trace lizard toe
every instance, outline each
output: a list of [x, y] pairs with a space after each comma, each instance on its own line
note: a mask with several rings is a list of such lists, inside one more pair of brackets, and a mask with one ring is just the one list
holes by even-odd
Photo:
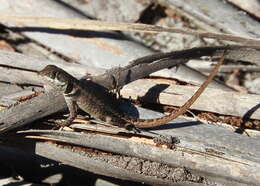
[[141, 131], [132, 124], [130, 123], [128, 123], [123, 127], [127, 130], [132, 131], [135, 133], [140, 133]]

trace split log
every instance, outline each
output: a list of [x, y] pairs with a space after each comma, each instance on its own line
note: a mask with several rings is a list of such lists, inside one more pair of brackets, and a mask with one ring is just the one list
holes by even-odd
[[[259, 151], [260, 147], [260, 143], [255, 139], [251, 139], [245, 136], [237, 135], [218, 126], [214, 126], [214, 133], [211, 126], [203, 125], [189, 126], [184, 130], [180, 128], [176, 128], [170, 123], [168, 127], [167, 133], [173, 133], [181, 139], [181, 144], [176, 144], [174, 149], [168, 149], [164, 147], [156, 147], [153, 143], [148, 140], [142, 140], [142, 138], [128, 138], [117, 136], [97, 135], [89, 133], [82, 133], [58, 131], [35, 130], [20, 132], [30, 137], [37, 136], [45, 138], [49, 140], [59, 141], [71, 144], [100, 149], [100, 150], [141, 158], [168, 165], [172, 167], [180, 167], [184, 166], [188, 172], [202, 178], [203, 177], [209, 181], [217, 183], [233, 184], [238, 183], [251, 184], [255, 184], [259, 183], [259, 176], [257, 171], [260, 167]], [[52, 151], [45, 150], [40, 152], [48, 157], [54, 157], [58, 160], [62, 159], [65, 162], [69, 162], [74, 166], [88, 170], [101, 172], [100, 167], [92, 166], [71, 160], [71, 157], [64, 156], [60, 157]], [[123, 179], [129, 178], [134, 179], [138, 179], [138, 175], [126, 174], [121, 171]], [[110, 168], [102, 169], [108, 174]], [[194, 140], [194, 133], [196, 133], [196, 140]], [[170, 129], [172, 125], [174, 131]], [[203, 143], [207, 139], [207, 144]], [[120, 174], [113, 171], [116, 175]], [[145, 183], [151, 183], [146, 180]], [[146, 174], [143, 169], [142, 173]]]

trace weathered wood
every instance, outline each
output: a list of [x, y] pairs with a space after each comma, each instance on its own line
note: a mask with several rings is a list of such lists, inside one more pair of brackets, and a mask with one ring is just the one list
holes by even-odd
[[[190, 139], [194, 135], [191, 128], [185, 132], [181, 129], [176, 128], [173, 132], [177, 135], [182, 134], [181, 143], [176, 145], [175, 149], [173, 150], [155, 146], [148, 143], [141, 143], [130, 137], [128, 139], [112, 136], [89, 134], [85, 134], [72, 132], [52, 131], [41, 130], [39, 131], [24, 131], [29, 136], [44, 136], [50, 139], [98, 149], [111, 152], [142, 158], [161, 163], [175, 167], [184, 166], [190, 171], [198, 175], [217, 182], [225, 182], [231, 184], [231, 183], [240, 182], [246, 184], [256, 184], [260, 183], [258, 170], [260, 167], [259, 151], [260, 147], [260, 143], [255, 139], [251, 139], [245, 136], [236, 135], [222, 128], [215, 126], [214, 137], [218, 142], [214, 142], [210, 138], [207, 145], [202, 142], [198, 138], [205, 138], [202, 133], [197, 134], [197, 140]], [[208, 125], [200, 125], [200, 130], [203, 128], [208, 128]], [[219, 144], [225, 141], [225, 146]], [[239, 141], [243, 143], [236, 143], [233, 143]], [[205, 135], [210, 135], [209, 133]]]
[[[153, 163], [146, 160], [139, 160], [138, 158], [126, 157], [122, 158], [118, 157], [113, 157], [113, 155], [105, 156], [98, 159], [98, 155], [94, 155], [95, 158], [87, 156], [83, 150], [81, 153], [74, 153], [76, 152], [65, 148], [60, 148], [54, 145], [42, 143], [37, 143], [35, 150], [37, 154], [66, 163], [66, 164], [99, 174], [113, 177], [117, 178], [150, 184], [169, 185], [174, 185], [185, 184], [197, 185], [195, 182], [194, 184], [186, 179], [185, 178], [186, 174], [178, 175], [178, 168], [176, 168], [176, 175], [174, 175], [174, 168], [171, 170], [168, 169], [172, 175], [173, 178], [176, 177], [176, 180], [164, 179], [158, 176], [159, 170], [158, 172], [154, 170], [156, 167]], [[150, 169], [146, 169], [151, 166], [155, 174], [151, 175]], [[140, 163], [148, 167], [139, 168]], [[114, 166], [118, 160], [121, 165]]]
[[[19, 127], [32, 122], [43, 117], [59, 111], [67, 107], [63, 97], [59, 94], [55, 92], [51, 92], [47, 94], [42, 94], [25, 102], [23, 102], [19, 104], [8, 109], [5, 109], [0, 112], [0, 133], [6, 132], [8, 130]], [[54, 103], [52, 104], [47, 104], [49, 103]]]
[[89, 67], [86, 65], [83, 66], [79, 64], [60, 61], [53, 61], [43, 58], [39, 58], [28, 56], [14, 52], [0, 51], [0, 59], [1, 57], [0, 68], [1, 73], [0, 76], [0, 81], [15, 83], [23, 83], [40, 84], [41, 82], [36, 73], [37, 71], [42, 70], [45, 66], [49, 64], [51, 65], [55, 65], [67, 71], [77, 78], [80, 78], [89, 74], [95, 75], [104, 73], [104, 68], [103, 70], [98, 68], [93, 67]]
[[[239, 10], [222, 1], [217, 1], [209, 2], [205, 0], [201, 1], [197, 1], [187, 0], [183, 1], [169, 0], [158, 0], [159, 4], [166, 7], [166, 11], [172, 8], [176, 10], [177, 9], [178, 13], [185, 16], [190, 19], [193, 24], [197, 24], [200, 30], [204, 30], [214, 32], [218, 32], [227, 33], [231, 34], [240, 35], [241, 32], [246, 37], [259, 38], [259, 25], [257, 21], [249, 16], [245, 14], [241, 14]], [[107, 10], [102, 9], [102, 11], [96, 11], [95, 7], [102, 7], [103, 0], [96, 0], [95, 2], [81, 3], [77, 1], [69, 0], [62, 0], [65, 2], [83, 12], [86, 13], [92, 17], [97, 17], [104, 21], [116, 21], [110, 16], [116, 11], [120, 12], [120, 14], [124, 14], [123, 9], [128, 6], [129, 2], [125, 3], [126, 4], [116, 2], [118, 1], [112, 2], [121, 8], [116, 10], [112, 6], [111, 9]], [[117, 16], [117, 22], [124, 22], [125, 18]], [[140, 6], [143, 2], [135, 1], [130, 4], [137, 4], [134, 6]], [[237, 59], [243, 58], [243, 55], [238, 54]], [[105, 11], [108, 15], [104, 17], [103, 11]], [[219, 10], [213, 7], [221, 7], [221, 9]], [[227, 16], [219, 16], [220, 14], [227, 15]], [[246, 21], [247, 25], [246, 28], [244, 24]], [[231, 18], [226, 21], [226, 17]], [[128, 23], [131, 20], [127, 20]], [[229, 44], [231, 42], [226, 42]]]
[[[104, 70], [89, 66], [72, 63], [68, 63], [61, 61], [55, 62], [40, 58], [34, 58], [15, 53], [3, 51], [0, 51], [0, 55], [1, 59], [0, 66], [2, 73], [0, 76], [0, 80], [3, 81], [15, 83], [25, 83], [38, 84], [39, 80], [34, 72], [42, 69], [48, 64], [52, 64], [62, 68], [78, 78], [84, 77], [89, 74], [96, 75], [92, 80], [110, 89], [114, 87], [114, 83], [115, 79], [119, 82], [118, 85], [121, 86], [132, 81], [150, 74], [150, 73], [161, 69], [170, 67], [180, 63], [183, 63], [190, 59], [205, 56], [212, 56], [217, 57], [226, 51], [227, 55], [225, 57], [226, 59], [235, 60], [248, 61], [252, 60], [258, 62], [260, 58], [259, 47], [241, 46], [222, 46], [217, 47], [205, 47], [189, 49], [181, 51], [177, 51], [168, 53], [162, 53], [156, 57], [150, 59], [150, 55], [133, 61], [122, 69], [119, 69], [120, 73], [115, 68], [103, 74]], [[192, 82], [194, 75], [189, 77], [187, 74], [192, 74], [193, 71], [188, 68], [181, 67], [178, 71], [179, 78], [186, 76], [187, 82]], [[212, 82], [209, 86], [225, 89], [230, 89], [216, 82]], [[168, 76], [171, 77], [174, 73], [169, 71]], [[17, 68], [21, 68], [25, 70], [19, 72]], [[196, 80], [203, 80], [199, 75]], [[155, 75], [161, 74], [157, 72], [153, 74]], [[117, 79], [117, 74], [121, 75]]]
[[[184, 125], [192, 125], [191, 121], [175, 120], [180, 123], [175, 125], [180, 129], [177, 135], [181, 136], [182, 145], [186, 148], [192, 149], [192, 151], [187, 152], [183, 152], [177, 151], [175, 155], [169, 154], [165, 158], [174, 163], [173, 158], [181, 160], [180, 163], [181, 166], [193, 166], [194, 169], [199, 170], [205, 171], [203, 166], [201, 167], [196, 161], [203, 161], [211, 172], [214, 171], [208, 162], [216, 160], [217, 161], [213, 162], [221, 166], [217, 167], [216, 166], [217, 172], [213, 174], [217, 175], [219, 171], [222, 177], [225, 173], [225, 179], [229, 173], [240, 173], [239, 175], [249, 177], [241, 181], [236, 175], [232, 175], [234, 180], [247, 183], [253, 183], [257, 181], [257, 185], [259, 181], [256, 176], [258, 175], [259, 156], [260, 155], [256, 153], [259, 152], [259, 146], [256, 140], [251, 141], [251, 139], [247, 138], [231, 133], [227, 134], [224, 129], [220, 130], [217, 130], [211, 126], [207, 125], [199, 125], [187, 127]], [[82, 41], [78, 43], [74, 42], [70, 42], [70, 41], [71, 37], [67, 37], [70, 39], [66, 40], [62, 40], [62, 44], [58, 45], [53, 45], [52, 49], [56, 49], [62, 53], [77, 58], [79, 55], [81, 58], [82, 53], [86, 54], [86, 62], [95, 62], [95, 58], [90, 58], [94, 61], [88, 60], [91, 53], [94, 49], [93, 55], [100, 55], [100, 49], [103, 48], [97, 44], [101, 41], [98, 39], [88, 38], [87, 41], [81, 38], [75, 38], [73, 37], [72, 41], [78, 40]], [[116, 44], [112, 44], [106, 49], [107, 55], [103, 56], [102, 60], [107, 59], [111, 59], [111, 64], [115, 58], [113, 57], [118, 58], [122, 55], [132, 55], [134, 56], [117, 59], [119, 61], [123, 59], [128, 59], [126, 60], [137, 58], [134, 55], [137, 51], [139, 56], [143, 56], [145, 53], [140, 52], [138, 47], [134, 48], [128, 47], [129, 52], [124, 50], [121, 54], [117, 55], [112, 55], [112, 57], [107, 53], [112, 53], [119, 50], [108, 51], [111, 49], [115, 49]], [[44, 43], [49, 46], [48, 42], [51, 43], [56, 43], [60, 36], [54, 34], [53, 41], [48, 36], [50, 33], [43, 35], [34, 32], [35, 33], [30, 33], [30, 37], [35, 36], [36, 40]], [[84, 49], [86, 43], [95, 44], [87, 50], [79, 50], [79, 48], [75, 49], [73, 55], [69, 55], [72, 53], [71, 48], [63, 50], [58, 47], [64, 48], [64, 43], [66, 41], [69, 43], [68, 46], [82, 46]], [[170, 135], [175, 134], [175, 129], [173, 130], [169, 129], [171, 125], [167, 125], [162, 128], [168, 130], [156, 130], [156, 132]], [[36, 3], [40, 5], [36, 9], [31, 3], [30, 8], [32, 7], [36, 10], [43, 9], [44, 7], [48, 7], [48, 13], [50, 6], [51, 8], [54, 6], [48, 5], [48, 6], [41, 4], [49, 1], [42, 1]], [[27, 102], [31, 104], [23, 105], [23, 111], [28, 108], [28, 105], [35, 109], [33, 106], [35, 105], [39, 106], [40, 102], [36, 102], [32, 104], [32, 102]], [[212, 156], [205, 160], [205, 156], [203, 156], [205, 153], [200, 154], [203, 150], [213, 154]], [[159, 147], [154, 147], [159, 159], [159, 154], [164, 152]], [[27, 9], [23, 7], [25, 3], [21, 3], [21, 5], [13, 8], [21, 7], [24, 11], [28, 11], [29, 7], [27, 5]], [[238, 156], [231, 158], [232, 161], [229, 159], [225, 159], [227, 156], [238, 153]], [[153, 151], [145, 151], [146, 155], [147, 156], [154, 153], [154, 149]], [[70, 162], [72, 156], [65, 156], [69, 159], [64, 160], [62, 161]], [[79, 161], [78, 166], [83, 166], [81, 156], [80, 157], [81, 161]], [[154, 113], [150, 113], [149, 116], [158, 116]], [[26, 122], [33, 118], [35, 117], [31, 115], [31, 118], [27, 118]], [[221, 151], [225, 151], [226, 155], [222, 155]], [[55, 9], [54, 14], [58, 12], [59, 9]], [[46, 152], [46, 147], [45, 149], [45, 153], [51, 153], [51, 151]], [[60, 158], [58, 153], [55, 158]], [[5, 8], [5, 3], [9, 3], [7, 0], [3, 5]], [[194, 146], [190, 144], [195, 141]], [[249, 174], [247, 175], [241, 175], [241, 173]], [[65, 15], [68, 12], [64, 13], [65, 17], [70, 14]], [[103, 44], [107, 44], [107, 42], [101, 42]], [[102, 66], [102, 62], [98, 65]], [[13, 120], [14, 124], [17, 121]], [[36, 112], [32, 114], [37, 115]], [[18, 2], [17, 0], [12, 2]], [[128, 45], [128, 42], [124, 43]], [[137, 154], [140, 151], [136, 151]], [[240, 159], [238, 157], [244, 157]], [[49, 99], [52, 101], [54, 99]], [[243, 162], [241, 164], [240, 160]], [[228, 163], [231, 162], [231, 165]], [[34, 12], [32, 15], [36, 13]], [[248, 165], [242, 164], [244, 163]], [[237, 170], [237, 166], [239, 167]], [[247, 153], [250, 152], [251, 154]], [[48, 156], [51, 157], [52, 155]]]
[[[194, 94], [198, 87], [192, 87], [177, 85], [168, 85], [162, 81], [150, 80], [138, 80], [123, 87], [121, 93], [125, 98], [140, 99], [146, 102], [155, 103], [170, 105], [180, 106], [184, 103]], [[221, 114], [228, 115], [243, 117], [254, 108], [259, 104], [260, 99], [260, 95], [246, 94], [220, 90], [220, 89], [211, 88], [207, 88], [198, 99], [191, 107], [193, 109], [208, 111]], [[256, 109], [250, 116], [251, 119], [260, 119], [260, 110]], [[163, 83], [160, 85], [157, 83]]]
[[[112, 22], [138, 22], [140, 18], [140, 14], [142, 14], [146, 9], [149, 6], [153, 3], [149, 0], [136, 1], [136, 0], [131, 1], [127, 0], [119, 0], [107, 1], [105, 7], [103, 2], [99, 0], [98, 0], [86, 2], [82, 2], [71, 0], [62, 0], [63, 3], [70, 5], [83, 12], [91, 17], [94, 17], [99, 20], [108, 20]], [[96, 10], [102, 10], [102, 14], [101, 12]]]
[[260, 6], [259, 1], [255, 0], [244, 1], [242, 0], [228, 0], [228, 2], [232, 3], [241, 9], [257, 17], [258, 18], [260, 18]]
[[22, 90], [23, 90], [22, 87], [20, 87], [16, 85], [11, 85], [8, 83], [6, 83], [0, 82], [1, 89], [0, 90], [0, 96], [13, 94]]
[[[226, 65], [222, 65], [219, 71], [219, 72], [230, 73], [234, 71], [234, 70], [238, 70], [244, 72], [260, 72], [260, 66], [252, 65], [243, 65], [245, 64], [241, 65], [237, 64], [239, 65], [232, 64], [228, 64]], [[207, 72], [207, 73], [211, 71], [213, 67], [212, 64], [213, 63], [209, 61], [199, 60], [191, 60], [186, 64], [189, 66], [193, 68], [203, 72]]]
[[209, 31], [218, 32], [220, 30], [225, 33], [248, 37], [259, 38], [260, 34], [260, 26], [257, 20], [254, 19], [246, 14], [241, 13], [241, 11], [229, 4], [222, 1], [193, 0], [185, 0], [181, 1], [175, 0], [157, 0], [161, 3], [166, 6], [179, 10], [183, 14], [187, 16], [190, 20], [199, 26]]
[[[1, 106], [10, 107], [14, 105], [19, 104], [21, 98], [24, 98], [24, 102], [25, 101], [32, 98], [33, 97], [37, 96], [39, 92], [35, 92], [38, 91], [44, 91], [40, 88], [36, 87], [27, 88], [22, 90], [20, 88], [20, 90], [16, 88], [18, 87], [10, 85], [5, 85], [8, 86], [8, 90], [11, 89], [11, 90], [16, 92], [12, 93], [9, 91], [7, 91], [1, 94], [0, 92], [0, 104]], [[0, 82], [0, 86], [4, 86], [1, 84]]]
[[[58, 30], [50, 30], [46, 29], [40, 30], [35, 29], [20, 31], [28, 37], [48, 47], [52, 50], [61, 54], [74, 61], [78, 62], [85, 65], [108, 69], [120, 66], [125, 66], [132, 60], [152, 53], [152, 51], [123, 37], [119, 34], [114, 33], [86, 32], [80, 32], [72, 33], [68, 31], [62, 32]], [[30, 7], [18, 0], [9, 1], [7, 0], [0, 0], [1, 5], [0, 10], [3, 14], [26, 16], [35, 16], [63, 18], [87, 18], [77, 12], [67, 8], [55, 1], [49, 0], [38, 2], [34, 1], [30, 2]], [[196, 71], [193, 71], [193, 73], [189, 74], [194, 83], [201, 83], [207, 78]], [[44, 11], [37, 11], [45, 9], [44, 6], [49, 8]], [[181, 77], [183, 81], [187, 75]], [[25, 26], [33, 26], [30, 24], [25, 24]], [[64, 43], [68, 44], [64, 48]]]
[[66, 29], [85, 30], [102, 31], [102, 30], [125, 31], [135, 32], [154, 33], [167, 32], [174, 33], [178, 33], [198, 36], [203, 38], [207, 38], [231, 41], [240, 43], [245, 44], [254, 45], [256, 46], [260, 44], [260, 39], [248, 38], [239, 36], [224, 34], [213, 33], [207, 32], [198, 32], [190, 30], [186, 30], [177, 28], [169, 28], [157, 26], [141, 24], [135, 23], [137, 24], [119, 23], [113, 23], [98, 21], [78, 19], [59, 19], [44, 17], [37, 17], [39, 18], [31, 17], [26, 17], [12, 16], [5, 14], [1, 14], [0, 19], [4, 22], [8, 21], [9, 22], [13, 22], [25, 24], [30, 24], [47, 28], [58, 29]]
[[[0, 113], [1, 117], [0, 122], [5, 124], [0, 127], [2, 132], [12, 129], [12, 128], [24, 125], [42, 117], [52, 113], [58, 112], [66, 107], [64, 100], [61, 95], [54, 96], [52, 94], [46, 95], [45, 100], [43, 99], [34, 98], [32, 102], [25, 103], [21, 103], [21, 104], [13, 107]], [[36, 63], [35, 58], [28, 58], [22, 55], [12, 55], [12, 53], [5, 52], [3, 56], [3, 61], [7, 60], [7, 63], [13, 64], [10, 62], [17, 60], [17, 57], [21, 68], [28, 68], [29, 62], [27, 61], [33, 61], [39, 69], [40, 65], [45, 65], [47, 60], [44, 62], [40, 60]], [[59, 65], [63, 64], [64, 70], [68, 69], [70, 73], [79, 75], [79, 73], [84, 73], [84, 69], [77, 71], [77, 69], [80, 69], [78, 65], [69, 64], [69, 65], [61, 63], [60, 61]], [[240, 116], [251, 109], [252, 103], [248, 108], [247, 106], [247, 111], [243, 108], [242, 111], [239, 107], [231, 114], [238, 114]], [[213, 110], [215, 112], [219, 112], [223, 113], [222, 110], [223, 105], [225, 102], [220, 104], [216, 104]], [[209, 96], [208, 99], [205, 99], [202, 106], [198, 109], [208, 108], [207, 105], [208, 105], [207, 101], [212, 99]], [[42, 106], [41, 110], [41, 114], [36, 114], [37, 107], [38, 109], [40, 104]], [[28, 112], [23, 112], [23, 115], [20, 114], [26, 107]], [[10, 120], [9, 117], [15, 118], [15, 120]], [[34, 81], [37, 80], [37, 76], [35, 75]], [[46, 108], [51, 108], [49, 107], [53, 108], [47, 111]], [[33, 74], [32, 73], [25, 71], [25, 73]], [[169, 101], [164, 102], [169, 104]], [[145, 90], [147, 90], [152, 87], [147, 87], [149, 88]], [[229, 107], [233, 109], [233, 106]], [[27, 77], [26, 81], [29, 79]], [[239, 112], [236, 110], [240, 110]], [[217, 98], [217, 96], [214, 97]], [[9, 76], [12, 77], [14, 76]], [[184, 104], [184, 99], [183, 102]], [[197, 107], [192, 107], [195, 108]]]

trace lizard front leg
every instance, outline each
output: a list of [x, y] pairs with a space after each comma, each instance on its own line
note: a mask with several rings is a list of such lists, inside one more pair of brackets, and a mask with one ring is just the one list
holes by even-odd
[[65, 121], [60, 124], [63, 126], [69, 126], [76, 117], [77, 115], [78, 106], [75, 100], [74, 100], [70, 97], [63, 96], [65, 97], [65, 100], [69, 110], [69, 116]]

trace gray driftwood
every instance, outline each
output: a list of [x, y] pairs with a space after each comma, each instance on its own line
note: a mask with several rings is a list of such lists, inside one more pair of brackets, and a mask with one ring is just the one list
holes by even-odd
[[[52, 50], [59, 53], [73, 61], [77, 61], [78, 63], [99, 68], [109, 69], [115, 67], [121, 66], [126, 66], [128, 62], [135, 59], [153, 53], [150, 49], [141, 46], [127, 39], [121, 35], [113, 32], [95, 32], [91, 31], [87, 32], [78, 32], [74, 33], [69, 31], [63, 31], [57, 30], [49, 31], [46, 28], [34, 29], [32, 24], [24, 24], [24, 26], [31, 27], [33, 28], [17, 29], [28, 37], [48, 47]], [[30, 16], [34, 16], [64, 18], [84, 18], [88, 17], [72, 9], [67, 9], [56, 1], [49, 0], [38, 2], [32, 1], [29, 7], [20, 1], [18, 0], [14, 0], [11, 2], [7, 0], [0, 0], [1, 5], [0, 10], [2, 14]], [[188, 70], [193, 81], [191, 82], [200, 84], [206, 77], [196, 71], [192, 73]], [[10, 24], [6, 22], [6, 25], [16, 27], [15, 23]], [[49, 7], [44, 11], [38, 11], [44, 7]], [[181, 75], [181, 79], [184, 80], [186, 76]], [[64, 43], [70, 43], [65, 48]], [[187, 69], [183, 66], [183, 70]]]
[[[36, 142], [33, 148], [29, 146], [23, 145], [28, 150], [34, 150], [36, 154], [55, 160], [59, 162], [61, 161], [65, 164], [71, 166], [79, 168], [88, 172], [119, 178], [122, 180], [129, 180], [137, 182], [141, 182], [149, 184], [172, 185], [180, 185], [184, 184], [197, 185], [196, 182], [202, 182], [199, 175], [194, 174], [189, 172], [182, 167], [173, 167], [160, 163], [129, 156], [111, 154], [107, 155], [101, 152], [90, 152], [84, 150], [87, 150], [83, 148], [71, 149], [71, 147], [64, 145], [59, 145], [48, 143]], [[87, 183], [92, 183], [93, 178], [85, 182]], [[160, 171], [165, 171], [169, 173], [168, 175]], [[124, 186], [128, 182], [121, 182]], [[22, 148], [17, 145], [12, 144], [18, 148]], [[149, 171], [156, 169], [158, 171]], [[143, 167], [139, 167], [142, 163]], [[207, 182], [207, 179], [202, 181]], [[120, 183], [119, 181], [113, 183]], [[22, 141], [24, 139], [19, 139]]]
[[[260, 119], [260, 111], [259, 107], [260, 95], [248, 94], [244, 94], [235, 92], [225, 91], [219, 89], [213, 88], [207, 88], [195, 103], [190, 107], [193, 109], [208, 111], [225, 115], [231, 115], [235, 116], [244, 117], [250, 113], [250, 111], [254, 110], [250, 116], [251, 119]], [[122, 96], [126, 98], [139, 99], [146, 102], [180, 106], [194, 94], [198, 87], [190, 87], [178, 85], [167, 85], [162, 81], [157, 82], [152, 80], [138, 80], [128, 85], [124, 86], [121, 92]], [[159, 86], [158, 83], [162, 83]], [[159, 95], [156, 98], [155, 95]]]
[[192, 21], [199, 26], [209, 31], [218, 32], [222, 29], [222, 32], [242, 36], [255, 38], [259, 38], [260, 34], [260, 26], [257, 20], [243, 13], [238, 9], [230, 4], [224, 1], [217, 1], [197, 0], [185, 0], [181, 1], [175, 0], [157, 0], [164, 5], [176, 9], [188, 17]]
[[[254, 184], [259, 183], [258, 174], [258, 170], [260, 167], [259, 151], [260, 145], [257, 140], [253, 139], [230, 132], [221, 127], [215, 126], [213, 133], [212, 126], [202, 125], [189, 126], [185, 129], [173, 127], [178, 124], [171, 123], [166, 126], [168, 135], [173, 133], [181, 139], [181, 143], [176, 145], [176, 146], [173, 150], [156, 146], [152, 143], [145, 142], [141, 143], [142, 139], [136, 141], [130, 137], [127, 139], [114, 136], [87, 134], [73, 132], [51, 131], [41, 130], [43, 131], [25, 131], [20, 133], [30, 136], [41, 136], [55, 141], [59, 141], [77, 145], [89, 147], [111, 152], [142, 158], [161, 163], [174, 167], [178, 167], [182, 166], [186, 167], [188, 171], [205, 178], [216, 183], [235, 184], [235, 183]], [[185, 124], [185, 120], [179, 120], [177, 121], [180, 125]], [[206, 144], [204, 143], [205, 137], [209, 137]], [[195, 132], [196, 134], [196, 141], [193, 140]], [[202, 131], [207, 131], [207, 133], [200, 132]], [[240, 144], [236, 142], [240, 140]], [[77, 164], [75, 160], [73, 163]], [[226, 144], [223, 146], [223, 142]]]
[[[219, 183], [232, 183], [230, 182], [225, 182], [226, 177], [230, 176], [231, 180], [236, 184], [239, 182], [250, 184], [259, 184], [259, 146], [258, 141], [226, 131], [226, 130], [209, 125], [195, 125], [199, 123], [177, 119], [175, 126], [167, 125], [162, 128], [155, 129], [156, 132], [167, 135], [175, 135], [181, 139], [181, 144], [178, 146], [176, 151], [167, 149], [163, 149], [156, 147], [126, 140], [118, 139], [114, 140], [114, 138], [105, 136], [99, 140], [95, 137], [93, 137], [98, 142], [110, 139], [110, 143], [115, 141], [119, 142], [123, 145], [136, 145], [140, 147], [140, 151], [132, 151], [137, 149], [133, 146], [128, 146], [130, 151], [136, 157], [142, 150], [146, 153], [145, 157], [150, 158], [154, 161], [159, 158], [159, 153], [165, 157], [162, 160], [171, 165], [175, 163], [179, 163], [178, 165], [188, 167], [196, 173], [201, 173]], [[95, 65], [99, 67], [111, 68], [111, 64], [107, 66], [102, 66], [104, 59], [109, 59], [117, 65], [125, 66], [129, 60], [151, 53], [146, 49], [142, 49], [137, 45], [130, 42], [120, 40], [116, 42], [111, 39], [104, 40], [99, 38], [87, 38], [87, 39], [71, 36], [65, 36], [55, 33], [55, 34], [40, 32], [28, 32], [24, 32], [27, 36], [45, 44], [51, 48], [61, 53], [73, 58], [85, 65]], [[55, 100], [55, 96], [46, 96], [52, 101], [46, 101], [45, 95], [41, 95], [27, 102], [19, 104], [11, 109], [6, 110], [0, 113], [7, 116], [10, 121], [14, 124], [22, 125], [31, 122], [52, 112], [65, 108], [64, 102], [61, 97]], [[36, 12], [44, 16], [44, 8], [48, 6], [48, 11], [49, 15], [61, 15], [61, 17], [79, 17], [76, 13], [65, 11], [52, 1], [34, 1], [26, 8], [22, 6], [26, 5], [20, 1], [12, 1], [12, 3], [19, 3], [20, 6], [14, 6], [11, 12], [8, 8], [9, 1], [2, 1], [1, 12], [6, 13], [16, 13], [36, 15]], [[77, 165], [70, 162], [72, 156], [64, 156], [64, 159], [60, 159], [61, 154], [49, 154], [52, 150], [46, 151], [47, 147], [45, 145], [41, 150], [42, 155], [61, 160], [67, 163], [70, 163], [75, 166], [88, 167], [87, 161], [82, 161], [83, 155], [76, 159]], [[7, 122], [7, 118], [3, 118], [1, 114], [2, 130], [3, 131], [12, 124]], [[64, 48], [64, 42], [70, 42], [70, 46], [77, 46], [80, 47], [73, 50], [69, 46]], [[54, 100], [60, 102], [54, 107], [50, 107], [49, 103]], [[157, 114], [146, 111], [151, 116], [157, 116]], [[19, 118], [22, 110], [26, 114]], [[237, 177], [234, 173], [240, 173], [241, 178]], [[86, 47], [86, 51], [78, 50]], [[215, 170], [209, 165], [215, 165]], [[208, 175], [206, 169], [212, 174]], [[88, 141], [83, 143], [89, 145]], [[36, 109], [40, 106], [41, 110]], [[66, 138], [67, 142], [71, 139]], [[73, 135], [79, 135], [74, 132]], [[108, 151], [108, 144], [106, 148]], [[99, 64], [94, 63], [99, 62]]]
[[[0, 122], [1, 133], [8, 131], [15, 128], [23, 126], [36, 120], [42, 118], [51, 114], [57, 112], [66, 108], [66, 104], [64, 99], [62, 95], [55, 93], [57, 92], [51, 92], [47, 94], [42, 94], [34, 98], [27, 101], [3, 110], [0, 113], [1, 117]], [[52, 102], [54, 104], [44, 104], [46, 103], [50, 103]]]

